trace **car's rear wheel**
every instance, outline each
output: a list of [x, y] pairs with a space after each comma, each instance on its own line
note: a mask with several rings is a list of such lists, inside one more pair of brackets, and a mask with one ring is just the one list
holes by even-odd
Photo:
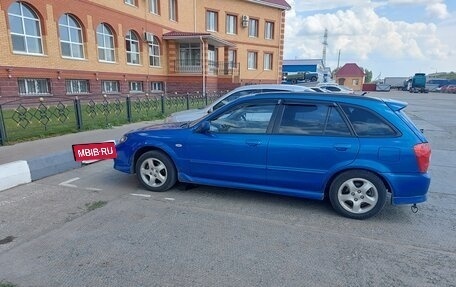
[[138, 160], [135, 167], [137, 177], [142, 186], [151, 191], [158, 192], [166, 191], [172, 187], [176, 182], [176, 171], [175, 167], [173, 163], [169, 157], [163, 153], [159, 151], [150, 151], [141, 155]]
[[343, 216], [355, 219], [366, 219], [375, 215], [385, 206], [387, 191], [385, 186], [381, 179], [378, 176], [371, 172], [362, 170], [351, 170], [343, 173], [337, 176], [333, 181], [330, 187], [329, 194], [330, 201], [334, 209]]

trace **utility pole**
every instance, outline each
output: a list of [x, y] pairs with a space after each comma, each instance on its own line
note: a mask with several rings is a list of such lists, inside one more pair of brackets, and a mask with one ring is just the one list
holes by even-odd
[[322, 44], [323, 44], [322, 58], [323, 66], [326, 67], [326, 52], [328, 44], [327, 37], [328, 39], [328, 30], [329, 29], [325, 28], [324, 36]]
[[340, 58], [341, 50], [339, 49], [338, 55], [337, 68], [339, 68], [340, 62]]

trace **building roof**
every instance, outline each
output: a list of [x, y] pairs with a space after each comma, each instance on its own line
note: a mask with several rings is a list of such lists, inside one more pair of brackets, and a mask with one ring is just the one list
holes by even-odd
[[343, 67], [338, 70], [335, 75], [337, 77], [364, 77], [365, 75], [364, 71], [356, 64], [354, 63], [346, 63]]
[[163, 34], [163, 40], [175, 40], [179, 42], [194, 43], [199, 43], [202, 39], [206, 39], [209, 45], [212, 45], [216, 47], [221, 47], [226, 46], [233, 47], [237, 46], [235, 44], [215, 36], [210, 33], [204, 33], [186, 32], [173, 31]]
[[322, 59], [295, 59], [291, 60], [283, 60], [283, 65], [321, 65], [323, 64]]
[[290, 10], [291, 8], [291, 6], [284, 0], [247, 0], [247, 1], [256, 3], [260, 4], [277, 8], [285, 10]]

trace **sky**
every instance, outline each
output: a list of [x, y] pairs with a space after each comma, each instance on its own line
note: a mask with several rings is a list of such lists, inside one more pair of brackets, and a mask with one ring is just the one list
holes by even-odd
[[373, 80], [388, 77], [407, 77], [419, 72], [429, 74], [437, 72], [456, 72], [456, 0], [320, 0], [316, 1], [302, 0], [286, 0], [293, 8], [286, 12], [285, 44], [284, 59], [321, 59], [323, 54], [323, 44], [325, 29], [328, 29], [326, 52], [326, 65], [332, 70], [347, 63], [353, 63], [372, 72]]

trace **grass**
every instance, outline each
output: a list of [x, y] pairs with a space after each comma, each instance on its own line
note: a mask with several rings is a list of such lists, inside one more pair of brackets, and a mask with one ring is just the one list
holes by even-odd
[[[80, 110], [82, 121], [82, 126], [78, 129], [74, 104], [71, 100], [59, 101], [41, 104], [37, 103], [19, 105], [19, 103], [1, 106], [0, 115], [0, 126], [2, 119], [5, 128], [6, 138], [5, 142], [9, 144], [26, 141], [62, 135], [81, 131], [110, 128], [114, 126], [118, 126], [132, 122], [149, 121], [151, 120], [162, 119], [171, 113], [187, 109], [187, 99], [184, 97], [171, 97], [164, 100], [163, 104], [160, 98], [139, 98], [131, 99], [131, 109], [130, 120], [127, 116], [127, 102], [124, 100], [116, 100], [97, 102], [86, 100], [81, 100]], [[202, 107], [206, 105], [205, 99], [196, 97], [191, 99], [188, 103], [189, 109]], [[216, 98], [210, 98], [211, 101]]]
[[0, 281], [0, 287], [18, 287], [18, 285], [8, 282], [4, 281]]
[[105, 201], [95, 201], [97, 202], [87, 203], [85, 204], [86, 210], [89, 212], [102, 207], [106, 205], [108, 203]]

